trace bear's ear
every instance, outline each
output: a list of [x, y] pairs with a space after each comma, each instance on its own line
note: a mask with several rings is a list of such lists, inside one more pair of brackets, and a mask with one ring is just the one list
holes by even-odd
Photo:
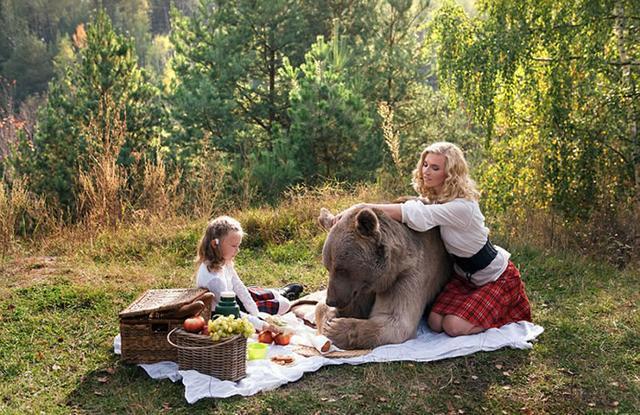
[[356, 229], [362, 236], [374, 238], [377, 242], [381, 239], [380, 227], [378, 219], [374, 212], [368, 208], [364, 208], [356, 214]]
[[326, 231], [330, 230], [333, 225], [334, 219], [334, 215], [327, 209], [323, 207], [322, 207], [320, 211], [320, 214], [318, 218], [318, 222]]

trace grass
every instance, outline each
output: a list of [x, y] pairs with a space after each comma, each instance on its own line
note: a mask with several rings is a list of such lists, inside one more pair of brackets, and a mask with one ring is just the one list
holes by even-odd
[[[146, 288], [192, 286], [194, 273], [193, 256], [203, 222], [174, 221], [137, 226], [92, 236], [66, 234], [49, 241], [35, 252], [19, 254], [1, 264], [0, 301], [0, 413], [14, 414], [33, 413], [245, 413], [249, 414], [330, 413], [526, 413], [637, 413], [640, 409], [640, 313], [640, 275], [637, 270], [622, 271], [566, 253], [551, 253], [524, 246], [508, 246], [522, 272], [532, 304], [534, 321], [546, 328], [532, 350], [504, 350], [427, 363], [387, 363], [325, 367], [283, 387], [246, 398], [204, 399], [193, 405], [186, 404], [182, 383], [151, 380], [141, 368], [121, 363], [112, 351], [112, 339], [118, 332], [117, 314]], [[313, 225], [315, 210], [289, 207], [238, 212], [238, 216], [250, 229], [236, 266], [246, 283], [273, 287], [300, 280], [311, 291], [325, 286], [327, 278], [320, 261], [323, 233]]]

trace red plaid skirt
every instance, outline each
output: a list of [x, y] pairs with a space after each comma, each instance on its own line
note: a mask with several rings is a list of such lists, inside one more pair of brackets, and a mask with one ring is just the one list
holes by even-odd
[[247, 288], [257, 306], [259, 311], [267, 313], [273, 315], [277, 315], [279, 310], [279, 302], [272, 291], [267, 289], [253, 286]]
[[520, 272], [510, 260], [508, 266], [497, 280], [478, 287], [468, 281], [462, 276], [455, 274], [451, 281], [446, 285], [443, 291], [438, 297], [431, 311], [442, 315], [455, 315], [475, 325], [486, 329], [496, 327], [500, 327], [505, 324], [522, 320], [531, 321], [531, 314], [530, 307], [524, 284], [520, 277]]

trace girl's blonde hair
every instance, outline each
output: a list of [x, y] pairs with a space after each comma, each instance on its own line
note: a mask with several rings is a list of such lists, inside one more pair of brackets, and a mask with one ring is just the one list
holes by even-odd
[[[469, 168], [462, 151], [457, 145], [447, 142], [436, 142], [424, 149], [421, 155], [413, 174], [412, 184], [417, 193], [426, 198], [431, 202], [438, 203], [442, 203], [450, 201], [457, 198], [462, 198], [472, 200], [478, 200], [480, 195], [475, 183], [469, 175]], [[431, 188], [425, 186], [422, 174], [422, 167], [425, 159], [428, 154], [437, 154], [445, 157], [445, 166], [446, 178], [442, 188], [441, 192], [437, 193]]]
[[[224, 260], [222, 256], [220, 245], [221, 239], [225, 237], [232, 232], [238, 232], [244, 236], [241, 224], [234, 218], [227, 216], [219, 216], [209, 222], [205, 231], [199, 243], [197, 250], [197, 265], [205, 263], [209, 270], [219, 269], [222, 265]], [[217, 240], [215, 249], [212, 245], [213, 240]]]

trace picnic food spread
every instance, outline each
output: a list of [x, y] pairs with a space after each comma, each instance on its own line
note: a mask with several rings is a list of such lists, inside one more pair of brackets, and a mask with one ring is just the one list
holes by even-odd
[[[268, 329], [256, 334], [254, 327], [246, 317], [240, 317], [239, 309], [233, 292], [223, 292], [212, 316], [210, 308], [215, 299], [212, 293], [199, 289], [173, 289], [169, 290], [149, 290], [121, 314], [121, 332], [124, 346], [131, 344], [131, 339], [140, 338], [135, 331], [141, 325], [137, 319], [143, 318], [146, 327], [158, 336], [141, 345], [146, 351], [143, 361], [138, 355], [133, 356], [129, 353], [126, 357], [132, 362], [169, 360], [176, 361], [180, 370], [194, 370], [224, 380], [236, 381], [246, 377], [246, 360], [267, 359], [271, 363], [289, 367], [297, 362], [293, 354], [282, 354], [277, 348], [276, 355], [268, 358], [269, 345], [284, 346], [291, 344], [309, 344], [324, 354], [331, 347], [331, 343], [325, 336], [319, 336], [311, 329], [290, 316], [260, 315], [261, 319], [268, 323]], [[152, 349], [157, 345], [168, 348], [164, 354]], [[247, 342], [248, 337], [257, 337], [258, 342]], [[130, 320], [132, 314], [137, 320]]]
[[271, 357], [271, 361], [277, 364], [282, 365], [287, 365], [293, 363], [295, 359], [292, 355], [275, 355]]

